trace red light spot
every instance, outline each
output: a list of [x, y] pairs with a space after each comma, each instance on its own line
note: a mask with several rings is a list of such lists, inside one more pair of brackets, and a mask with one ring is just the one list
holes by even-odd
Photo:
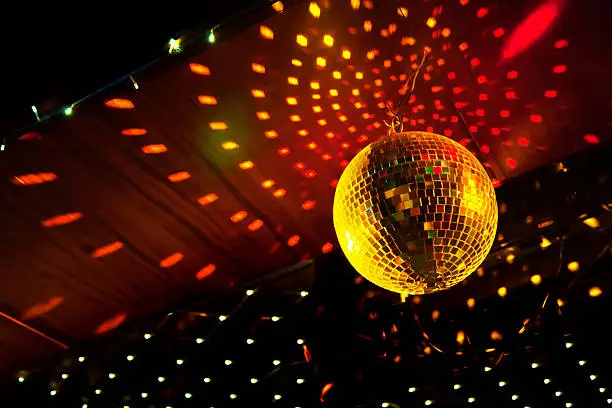
[[508, 91], [507, 93], [506, 91], [506, 95], [505, 93], [507, 99], [516, 99], [516, 93], [513, 91]]
[[255, 231], [259, 229], [264, 225], [263, 221], [258, 219], [252, 222], [248, 225], [248, 229], [251, 231]]
[[517, 28], [513, 32], [503, 46], [502, 55], [502, 59], [510, 59], [523, 52], [533, 45], [550, 27], [560, 12], [560, 4], [562, 0], [549, 0], [541, 5], [521, 22]]
[[567, 70], [567, 66], [563, 65], [558, 65], [554, 67], [553, 70], [554, 73], [557, 74], [565, 73]]
[[109, 319], [96, 328], [95, 333], [96, 335], [100, 335], [110, 331], [114, 329], [120, 325], [125, 321], [127, 317], [127, 313], [121, 313]]
[[478, 18], [482, 18], [486, 16], [488, 13], [488, 8], [479, 8], [476, 14]]
[[559, 49], [567, 47], [569, 43], [568, 44], [568, 40], [564, 39], [560, 39], [562, 40], [555, 41], [554, 46], [554, 48]]
[[490, 147], [487, 145], [482, 145], [481, 147], [481, 151], [486, 154], [490, 153]]
[[448, 79], [452, 80], [456, 78], [456, 74], [453, 72], [449, 72], [448, 75]]
[[202, 280], [208, 277], [214, 273], [217, 267], [213, 264], [209, 264], [196, 273], [196, 277], [198, 280]]
[[596, 144], [600, 143], [600, 140], [596, 135], [592, 134], [587, 134], [584, 136], [584, 140], [588, 143], [592, 144]]
[[299, 242], [300, 240], [300, 236], [298, 235], [293, 235], [292, 238], [291, 236], [287, 242], [288, 247], [289, 246], [292, 247], [296, 246]]
[[123, 248], [123, 243], [117, 241], [110, 244], [101, 247], [95, 250], [92, 254], [92, 258], [97, 259], [104, 257], [118, 251], [119, 249]]
[[139, 136], [147, 134], [147, 130], [146, 129], [136, 128], [132, 128], [128, 129], [125, 129], [121, 131], [121, 134], [125, 136]]
[[483, 84], [487, 82], [487, 77], [484, 75], [482, 75], [477, 77], [477, 81], [479, 84]]
[[82, 218], [83, 214], [76, 212], [74, 213], [69, 213], [56, 216], [46, 220], [42, 221], [42, 225], [48, 228], [60, 226], [68, 224], [76, 221]]
[[160, 262], [160, 267], [164, 268], [168, 268], [175, 265], [176, 264], [182, 260], [184, 256], [180, 253], [174, 253], [166, 258]]
[[329, 243], [331, 242], [326, 242], [321, 249], [322, 253], [328, 253], [332, 251], [333, 249], [333, 244]]
[[500, 112], [500, 116], [504, 118], [506, 118], [510, 117], [510, 112], [507, 110], [501, 110]]
[[231, 221], [235, 223], [237, 223], [245, 219], [247, 216], [248, 215], [246, 211], [238, 211], [230, 217]]
[[472, 124], [469, 128], [469, 131], [473, 133], [476, 133], [478, 131], [478, 127], [473, 125]]
[[505, 32], [503, 28], [499, 28], [493, 31], [493, 35], [497, 38], [498, 38], [504, 35], [504, 31]]
[[54, 297], [47, 301], [42, 303], [37, 304], [31, 307], [22, 314], [22, 320], [29, 320], [43, 315], [49, 312], [58, 306], [64, 301], [64, 297]]
[[480, 65], [480, 60], [477, 58], [473, 58], [470, 62], [472, 66], [474, 66], [475, 67]]
[[24, 134], [17, 139], [18, 140], [24, 141], [31, 140], [41, 139], [41, 135], [37, 132], [29, 132]]
[[302, 208], [305, 210], [309, 210], [315, 207], [316, 203], [316, 201], [312, 200], [307, 200], [302, 204]]
[[198, 199], [199, 204], [204, 205], [206, 205], [215, 202], [218, 198], [218, 196], [217, 195], [213, 193], [210, 193]]
[[501, 134], [501, 130], [498, 128], [492, 128], [491, 130], [491, 134], [495, 136], [499, 136]]
[[337, 179], [333, 179], [330, 183], [330, 185], [332, 188], [336, 188], [338, 183], [338, 180]]
[[546, 98], [556, 98], [558, 95], [556, 90], [547, 90], [544, 95], [545, 95]]
[[518, 72], [516, 71], [509, 71], [507, 74], [507, 78], [510, 79], [516, 79], [518, 76]]
[[488, 99], [488, 94], [479, 94], [479, 100], [482, 101], [487, 101]]
[[543, 119], [541, 115], [533, 114], [531, 115], [530, 116], [530, 121], [537, 124], [542, 123]]
[[525, 137], [519, 137], [518, 140], [518, 144], [523, 147], [528, 147], [530, 142], [528, 141], [530, 140]]
[[508, 158], [506, 162], [508, 166], [509, 167], [514, 169], [515, 168], [517, 164], [516, 160], [512, 158]]

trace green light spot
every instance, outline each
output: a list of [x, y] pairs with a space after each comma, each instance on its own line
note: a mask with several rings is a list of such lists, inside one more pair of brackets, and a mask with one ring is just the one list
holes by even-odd
[[433, 174], [433, 168], [431, 167], [426, 167], [426, 174]]

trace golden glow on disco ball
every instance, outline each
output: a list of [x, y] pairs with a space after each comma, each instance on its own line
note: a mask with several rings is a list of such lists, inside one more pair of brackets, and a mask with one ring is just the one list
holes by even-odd
[[462, 281], [478, 268], [490, 250], [494, 240], [498, 219], [496, 199], [493, 184], [481, 164], [466, 148], [446, 137], [426, 132], [404, 132], [383, 137], [367, 146], [354, 157], [340, 177], [334, 198], [333, 215], [334, 225], [341, 248], [354, 268], [365, 278], [384, 289], [403, 294], [426, 294], [446, 289]]

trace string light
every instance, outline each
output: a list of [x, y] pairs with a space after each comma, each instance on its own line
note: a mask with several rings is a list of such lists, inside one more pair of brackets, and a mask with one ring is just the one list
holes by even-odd
[[39, 115], [37, 107], [34, 105], [32, 105], [31, 108], [35, 116], [37, 121], [40, 121], [41, 119]]
[[208, 35], [208, 42], [211, 43], [211, 44], [216, 42], [216, 38], [213, 29], [211, 29]]
[[175, 39], [171, 38], [168, 43], [168, 50], [169, 54], [176, 54], [181, 52], [182, 51], [181, 44], [181, 39]]

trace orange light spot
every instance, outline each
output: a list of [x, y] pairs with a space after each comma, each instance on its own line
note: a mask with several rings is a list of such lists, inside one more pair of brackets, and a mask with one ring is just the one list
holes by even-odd
[[225, 122], [210, 122], [209, 125], [212, 130], [225, 130], [229, 128]]
[[270, 118], [270, 117], [269, 113], [265, 111], [260, 111], [262, 112], [257, 112], [256, 115], [259, 120], [269, 120]]
[[600, 287], [594, 286], [589, 289], [589, 296], [592, 297], [597, 297], [601, 295], [602, 293], [602, 291]]
[[317, 148], [318, 147], [316, 143], [315, 142], [311, 142], [307, 144], [307, 148], [311, 150], [313, 150]]
[[298, 34], [296, 37], [296, 40], [297, 44], [303, 47], [307, 47], [308, 43], [308, 39], [303, 35], [302, 34]]
[[329, 383], [324, 386], [320, 395], [320, 401], [323, 402], [324, 402], [324, 397], [327, 392], [333, 387], [334, 383]]
[[138, 128], [128, 128], [130, 129], [125, 129], [121, 131], [121, 134], [125, 136], [139, 136], [147, 134], [147, 130], [146, 129]]
[[97, 259], [107, 256], [123, 248], [123, 243], [117, 241], [110, 244], [101, 247], [95, 250], [92, 254], [92, 258]]
[[274, 32], [268, 27], [264, 25], [261, 25], [260, 28], [260, 33], [263, 38], [271, 40], [274, 38]]
[[270, 139], [274, 139], [278, 137], [279, 136], [277, 132], [274, 130], [267, 130], [269, 131], [265, 131], [264, 135], [265, 133], [266, 138]]
[[42, 303], [37, 304], [31, 307], [27, 310], [21, 316], [22, 320], [29, 320], [43, 315], [49, 312], [58, 306], [64, 301], [64, 297], [54, 297], [49, 300]]
[[185, 171], [180, 171], [182, 172], [177, 172], [169, 175], [168, 178], [171, 182], [180, 182], [189, 179], [191, 176], [189, 172]]
[[397, 12], [400, 17], [407, 18], [408, 16], [408, 9], [405, 7], [398, 7], [397, 10]]
[[181, 261], [184, 257], [184, 255], [180, 253], [174, 253], [161, 261], [160, 263], [160, 267], [163, 268], [168, 268], [175, 265], [176, 264]]
[[294, 122], [298, 122], [302, 120], [301, 119], [299, 115], [293, 114], [295, 115], [290, 115], [289, 117], [290, 121]]
[[198, 98], [199, 103], [205, 105], [216, 105], [217, 103], [217, 99], [213, 96], [199, 95]]
[[370, 32], [372, 29], [372, 22], [368, 20], [366, 20], [365, 22], [364, 20], [363, 28], [365, 32]]
[[273, 196], [276, 198], [281, 198], [285, 196], [286, 194], [286, 190], [284, 189], [278, 189], [273, 192]]
[[492, 331], [490, 335], [491, 339], [491, 340], [498, 341], [503, 339], [503, 335], [497, 331]]
[[127, 317], [127, 313], [121, 313], [109, 319], [100, 325], [95, 329], [95, 334], [100, 335], [108, 332], [116, 328], [120, 325], [125, 321]]
[[244, 170], [252, 169], [254, 167], [254, 163], [251, 161], [244, 161], [240, 163], [239, 162], [239, 167]]
[[257, 63], [252, 63], [252, 69], [254, 72], [262, 74], [266, 72], [266, 70], [265, 66], [262, 65]]
[[217, 267], [213, 264], [209, 264], [196, 273], [196, 279], [201, 280], [202, 280], [208, 277], [214, 273]]
[[18, 185], [31, 185], [40, 184], [53, 181], [57, 179], [57, 176], [53, 173], [36, 173], [34, 174], [28, 174], [24, 175], [16, 176], [11, 179], [11, 182]]
[[426, 22], [426, 24], [428, 27], [433, 29], [436, 26], [437, 22], [435, 18], [433, 17], [429, 17]]
[[235, 223], [237, 223], [245, 219], [247, 216], [248, 215], [246, 211], [238, 211], [230, 217], [230, 220]]
[[129, 100], [127, 99], [115, 98], [104, 102], [107, 107], [119, 109], [132, 109], [135, 107], [133, 103]]
[[317, 120], [317, 122], [320, 126], [324, 126], [327, 125], [327, 121], [324, 119], [321, 119]]
[[226, 142], [222, 143], [222, 148], [225, 150], [234, 150], [238, 148], [239, 148], [239, 144], [236, 144], [238, 143], [231, 141]]
[[217, 195], [213, 193], [210, 193], [206, 195], [199, 198], [198, 200], [199, 204], [203, 205], [207, 205], [212, 203], [216, 201], [218, 198], [218, 196]]
[[278, 12], [282, 12], [284, 10], [284, 6], [282, 2], [283, 1], [276, 1], [276, 2], [272, 4], [272, 8], [276, 11]]
[[42, 225], [48, 228], [60, 226], [68, 224], [76, 221], [83, 217], [83, 213], [74, 212], [76, 213], [69, 213], [56, 216], [46, 220], [42, 221]]
[[302, 204], [302, 208], [305, 210], [309, 210], [315, 207], [316, 203], [316, 201], [312, 200], [308, 200], [303, 203]]
[[262, 90], [256, 89], [252, 89], [251, 92], [253, 97], [258, 98], [265, 98], [265, 92]]
[[255, 231], [259, 229], [264, 225], [263, 221], [258, 219], [252, 222], [248, 225], [248, 229], [251, 231]]
[[288, 105], [297, 105], [297, 99], [294, 97], [287, 97], [286, 100]]
[[300, 236], [298, 235], [293, 235], [292, 238], [291, 236], [287, 242], [288, 247], [289, 246], [292, 247], [296, 246], [299, 242], [300, 240]]
[[290, 149], [286, 147], [283, 147], [278, 149], [278, 153], [282, 156], [285, 156], [289, 154], [290, 153]]
[[167, 148], [165, 145], [161, 144], [153, 144], [151, 145], [147, 145], [142, 147], [142, 151], [147, 154], [158, 154], [162, 153], [167, 152]]
[[210, 71], [209, 68], [203, 65], [195, 63], [190, 63], [189, 66], [190, 70], [194, 73], [200, 75], [206, 75], [206, 76], [210, 75]]
[[308, 135], [310, 133], [305, 129], [299, 129], [301, 130], [297, 130], [299, 131], [297, 132], [299, 136], [303, 137]]
[[274, 180], [270, 179], [267, 179], [261, 183], [261, 186], [264, 188], [270, 188], [274, 186], [276, 184]]

